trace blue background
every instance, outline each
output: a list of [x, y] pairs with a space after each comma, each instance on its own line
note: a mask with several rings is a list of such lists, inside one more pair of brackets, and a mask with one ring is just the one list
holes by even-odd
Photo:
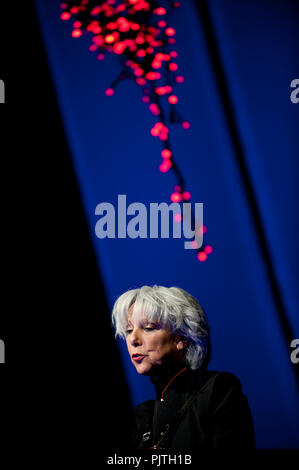
[[[168, 201], [175, 182], [173, 174], [159, 172], [161, 144], [148, 132], [157, 120], [141, 101], [141, 89], [131, 81], [122, 81], [113, 97], [106, 97], [104, 91], [120, 71], [117, 57], [110, 55], [100, 63], [88, 49], [90, 37], [74, 40], [71, 36], [71, 25], [60, 20], [60, 1], [36, 0], [36, 6], [51, 71], [94, 248], [110, 308], [118, 296], [127, 290], [146, 284], [174, 285], [182, 287], [198, 298], [208, 315], [212, 330], [212, 357], [209, 368], [234, 372], [240, 379], [252, 409], [258, 448], [298, 448], [299, 397], [290, 360], [291, 349], [286, 345], [279, 323], [244, 186], [235, 162], [234, 150], [225, 117], [195, 1], [187, 0], [175, 13], [170, 23], [176, 30], [179, 71], [185, 76], [185, 83], [178, 86], [179, 110], [192, 125], [189, 131], [172, 126], [170, 136], [175, 157], [183, 173], [194, 202], [204, 202], [204, 221], [208, 228], [205, 240], [214, 247], [214, 252], [205, 263], [199, 263], [193, 250], [183, 250], [183, 240], [161, 239], [98, 239], [93, 231], [96, 223], [95, 208], [99, 202], [109, 202], [117, 206], [117, 194], [127, 194], [127, 204], [137, 201], [144, 203]], [[255, 1], [211, 0], [208, 5], [229, 88], [230, 95], [249, 174], [262, 217], [263, 227], [287, 314], [294, 336], [299, 337], [298, 310], [298, 227], [297, 216], [298, 138], [299, 106], [290, 101], [290, 83], [298, 74], [298, 3], [290, 1]], [[137, 376], [123, 344], [118, 342], [133, 406], [154, 396], [154, 390], [147, 378]]]

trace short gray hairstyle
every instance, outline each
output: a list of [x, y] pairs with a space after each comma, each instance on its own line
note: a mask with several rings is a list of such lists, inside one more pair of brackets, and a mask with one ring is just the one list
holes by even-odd
[[145, 318], [150, 322], [156, 322], [163, 328], [168, 328], [172, 333], [180, 336], [187, 340], [185, 359], [186, 364], [193, 370], [201, 368], [203, 364], [208, 357], [209, 351], [209, 324], [205, 312], [197, 300], [183, 289], [176, 287], [167, 287], [154, 285], [153, 287], [147, 286], [142, 286], [141, 288], [130, 290], [121, 295], [115, 302], [112, 313], [112, 322], [116, 331], [116, 336], [126, 339], [127, 324], [130, 306], [134, 305], [133, 310], [133, 315], [139, 312]]

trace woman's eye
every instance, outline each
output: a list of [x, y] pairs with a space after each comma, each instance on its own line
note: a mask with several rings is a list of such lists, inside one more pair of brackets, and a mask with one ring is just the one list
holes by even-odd
[[132, 331], [132, 329], [128, 329], [125, 331], [126, 335], [130, 334]]
[[156, 328], [152, 327], [145, 327], [145, 329], [144, 327], [145, 331], [152, 331]]

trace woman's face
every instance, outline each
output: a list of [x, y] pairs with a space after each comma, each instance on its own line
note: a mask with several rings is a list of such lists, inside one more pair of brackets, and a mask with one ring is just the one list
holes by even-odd
[[180, 363], [183, 357], [184, 342], [175, 337], [169, 330], [161, 327], [157, 324], [148, 322], [144, 319], [132, 318], [132, 306], [129, 311], [126, 341], [131, 360], [139, 374], [148, 375], [156, 375], [164, 364], [170, 361]]

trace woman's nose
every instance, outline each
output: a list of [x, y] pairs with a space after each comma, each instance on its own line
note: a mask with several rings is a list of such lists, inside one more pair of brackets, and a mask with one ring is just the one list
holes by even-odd
[[131, 343], [133, 346], [137, 346], [141, 344], [142, 341], [140, 333], [138, 330], [139, 329], [135, 329], [131, 332], [130, 339]]

